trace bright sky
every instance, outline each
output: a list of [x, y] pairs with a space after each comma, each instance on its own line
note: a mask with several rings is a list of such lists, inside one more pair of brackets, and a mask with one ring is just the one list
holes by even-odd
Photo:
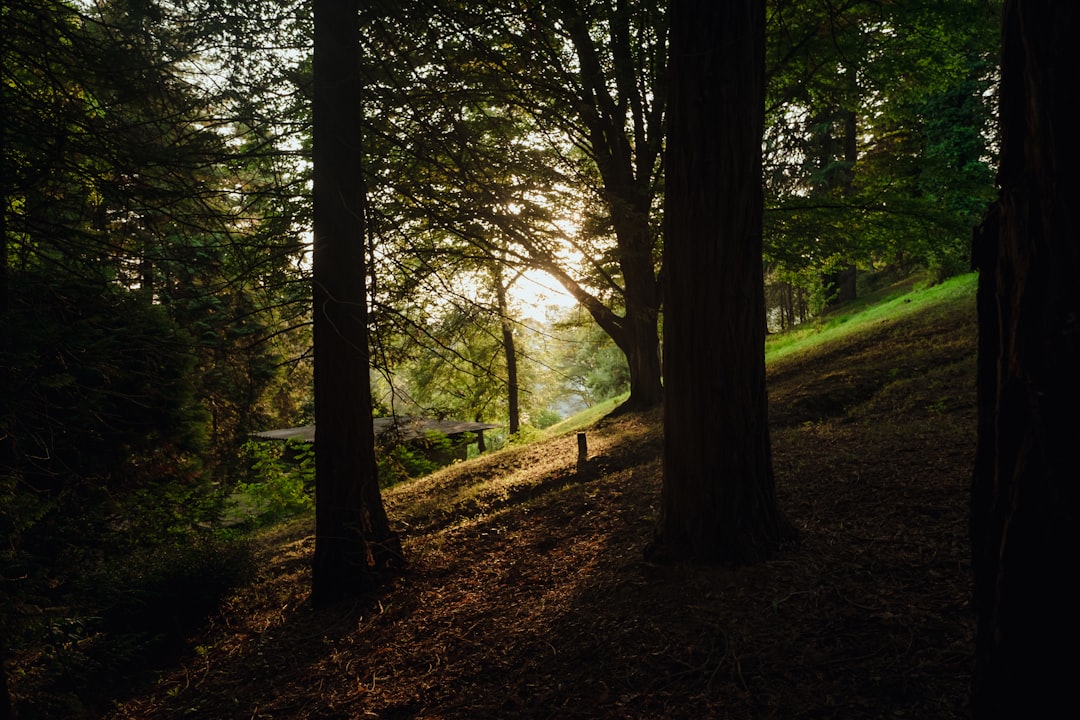
[[520, 309], [524, 316], [535, 321], [542, 322], [546, 320], [548, 307], [555, 305], [562, 311], [571, 307], [577, 303], [549, 274], [540, 270], [530, 270], [523, 274], [513, 285], [510, 291], [511, 296], [521, 304]]

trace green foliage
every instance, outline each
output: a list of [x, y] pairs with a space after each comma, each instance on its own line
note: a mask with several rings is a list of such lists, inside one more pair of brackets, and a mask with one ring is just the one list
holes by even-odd
[[[53, 717], [82, 718], [99, 717], [112, 701], [151, 679], [151, 672], [183, 647], [188, 638], [216, 610], [231, 590], [252, 577], [253, 565], [248, 544], [200, 533], [176, 544], [166, 544], [105, 557], [58, 585], [32, 592], [24, 590], [14, 595], [5, 622], [9, 647], [25, 651], [19, 666], [20, 717]], [[37, 580], [32, 573], [19, 581], [32, 584]]]
[[535, 370], [527, 361], [520, 325], [512, 320], [513, 309], [506, 305], [505, 288], [501, 307], [492, 282], [501, 282], [497, 272], [471, 272], [464, 269], [455, 286], [460, 292], [447, 296], [438, 308], [406, 307], [416, 317], [407, 317], [403, 311], [393, 314], [393, 329], [382, 328], [378, 342], [382, 361], [388, 366], [374, 382], [376, 399], [387, 414], [494, 421], [507, 421], [509, 414], [510, 382], [504, 333], [504, 322], [510, 327], [516, 351], [516, 377], [519, 396], [527, 396]]
[[[386, 488], [405, 480], [427, 474], [451, 462], [456, 445], [448, 436], [435, 431], [429, 431], [424, 438], [405, 442], [398, 439], [390, 438], [385, 442], [380, 442], [377, 455], [379, 483], [381, 487]], [[467, 444], [473, 438], [469, 433], [460, 442]]]
[[87, 577], [80, 579], [81, 596], [95, 599], [102, 604], [92, 611], [101, 615], [105, 627], [113, 631], [142, 635], [152, 640], [160, 638], [174, 642], [193, 630], [215, 610], [228, 592], [250, 576], [252, 565], [249, 546], [243, 541], [223, 539], [204, 533], [190, 536], [180, 543], [170, 543], [133, 553], [121, 563], [107, 562]]
[[888, 287], [866, 296], [850, 307], [841, 308], [842, 312], [827, 315], [799, 328], [770, 336], [766, 340], [766, 358], [768, 362], [808, 351], [820, 345], [915, 312], [928, 312], [939, 306], [950, 307], [960, 298], [969, 298], [974, 295], [977, 285], [977, 273], [968, 273], [942, 282], [912, 289], [907, 285], [898, 288]]
[[939, 279], [967, 270], [971, 232], [993, 194], [994, 109], [991, 98], [995, 75], [998, 14], [994, 3], [953, 0], [937, 3], [892, 3], [852, 2], [836, 8], [812, 1], [777, 4], [769, 34], [770, 91], [766, 160], [767, 202], [765, 252], [767, 265], [809, 296], [835, 268], [855, 265], [865, 270], [889, 265], [928, 269]]
[[250, 463], [249, 480], [238, 483], [232, 498], [231, 514], [243, 519], [247, 523], [259, 526], [273, 523], [314, 509], [315, 465], [314, 444], [294, 440], [284, 443], [253, 440], [246, 443], [241, 450]]
[[573, 310], [555, 326], [559, 334], [553, 362], [563, 380], [564, 388], [579, 397], [589, 406], [628, 392], [630, 379], [626, 357], [606, 334], [581, 310]]
[[[188, 334], [185, 343], [195, 357], [194, 396], [212, 415], [201, 463], [210, 470], [234, 470], [237, 445], [254, 426], [263, 426], [271, 409], [261, 402], [268, 388], [280, 389], [281, 353], [301, 356], [307, 347], [291, 348], [277, 324], [303, 326], [308, 296], [294, 261], [304, 252], [297, 217], [304, 205], [295, 201], [284, 156], [267, 151], [267, 138], [227, 113], [234, 107], [228, 98], [211, 94], [211, 85], [189, 82], [203, 27], [187, 21], [178, 8], [153, 1], [112, 0], [90, 6], [54, 0], [33, 2], [6, 2], [3, 15], [3, 156], [4, 242], [0, 268], [4, 273], [38, 273], [114, 285], [159, 306]], [[18, 288], [0, 289], [0, 309]]]
[[[148, 651], [161, 628], [142, 627], [134, 635], [107, 616], [114, 599], [102, 597], [103, 585], [92, 580], [94, 574], [129, 572], [158, 548], [182, 548], [169, 556], [183, 561], [217, 563], [227, 559], [197, 540], [196, 526], [217, 516], [219, 492], [203, 471], [199, 457], [205, 446], [205, 414], [194, 398], [189, 337], [172, 323], [165, 309], [111, 283], [26, 271], [8, 276], [11, 301], [0, 319], [0, 435], [3, 439], [0, 466], [0, 564], [5, 596], [0, 621], [10, 651], [37, 654], [28, 683], [53, 701], [70, 705], [99, 691], [110, 691], [141, 662], [128, 654]], [[176, 572], [202, 573], [181, 563]], [[180, 581], [160, 593], [174, 595]], [[179, 595], [177, 602], [193, 602], [191, 596]], [[192, 582], [189, 590], [210, 585]]]
[[[196, 564], [224, 561], [228, 554], [203, 543], [200, 527], [217, 521], [241, 438], [253, 423], [294, 410], [279, 371], [284, 352], [300, 358], [308, 348], [278, 328], [303, 325], [307, 296], [294, 262], [303, 250], [292, 214], [299, 205], [267, 200], [286, 178], [264, 145], [227, 141], [228, 134], [252, 129], [224, 121], [223, 98], [209, 96], [210, 85], [189, 84], [196, 38], [171, 4], [117, 0], [95, 4], [15, 0], [4, 5], [2, 28], [3, 155], [0, 176], [4, 232], [0, 253], [0, 567], [4, 579], [0, 624], [7, 648], [21, 657], [56, 657], [56, 684], [81, 682], [90, 675], [125, 679], [106, 662], [146, 652], [157, 630], [118, 631], [91, 576], [142, 565], [142, 555], [164, 548], [189, 548], [192, 556], [169, 556], [188, 579], [174, 582], [153, 572], [121, 582], [159, 584], [196, 610], [206, 606], [175, 588], [217, 587]], [[65, 694], [75, 703], [95, 691], [82, 686]], [[39, 608], [63, 608], [37, 624]], [[43, 649], [36, 628], [53, 640]], [[279, 393], [272, 403], [263, 398], [271, 388]]]
[[438, 466], [426, 457], [422, 451], [405, 445], [396, 445], [378, 456], [378, 474], [380, 487], [387, 488], [410, 478], [422, 476], [435, 470]]
[[371, 97], [366, 131], [372, 192], [370, 200], [379, 250], [375, 255], [380, 311], [375, 327], [400, 328], [438, 355], [444, 339], [425, 322], [451, 301], [469, 307], [475, 294], [461, 293], [455, 280], [482, 263], [496, 263], [510, 273], [541, 269], [550, 272], [579, 297], [590, 296], [589, 309], [626, 352], [644, 360], [631, 365], [647, 376], [636, 387], [660, 390], [653, 333], [627, 331], [620, 317], [629, 311], [641, 329], [658, 318], [657, 270], [660, 262], [658, 198], [663, 123], [666, 5], [635, 0], [617, 4], [598, 2], [497, 6], [439, 2], [410, 5], [374, 2], [362, 14], [367, 34], [365, 70]]
[[543, 438], [548, 438], [585, 428], [596, 423], [616, 410], [620, 405], [626, 401], [628, 394], [623, 394], [594, 405], [572, 415], [544, 429], [541, 434]]
[[531, 415], [529, 424], [540, 430], [546, 429], [558, 423], [562, 418], [560, 414], [549, 408], [544, 408]]
[[[213, 494], [202, 473], [198, 456], [204, 446], [206, 414], [195, 400], [191, 383], [193, 361], [185, 334], [173, 326], [161, 308], [109, 285], [22, 273], [10, 278], [15, 301], [0, 318], [0, 333], [6, 340], [0, 352], [0, 423], [9, 449], [0, 471], [6, 476], [13, 510], [0, 509], [8, 544], [18, 548], [29, 535], [50, 546], [67, 535], [63, 523], [48, 534], [28, 526], [23, 513], [28, 503], [65, 518], [70, 513], [96, 516], [97, 533], [80, 526], [70, 532], [81, 544], [149, 532], [158, 538], [205, 518], [210, 509], [203, 501]], [[146, 505], [120, 526], [107, 520], [142, 504]]]

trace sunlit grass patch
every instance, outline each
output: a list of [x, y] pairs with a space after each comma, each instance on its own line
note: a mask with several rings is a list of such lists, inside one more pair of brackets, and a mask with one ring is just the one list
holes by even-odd
[[766, 362], [771, 362], [791, 355], [805, 352], [824, 344], [839, 340], [883, 322], [892, 322], [911, 314], [919, 312], [932, 312], [935, 306], [948, 305], [961, 298], [974, 295], [977, 284], [977, 272], [952, 278], [942, 283], [906, 290], [886, 289], [871, 295], [858, 304], [821, 317], [810, 323], [768, 337], [765, 344]]
[[541, 434], [541, 438], [549, 438], [590, 426], [613, 411], [628, 398], [629, 394], [625, 393], [616, 397], [608, 399], [567, 418], [543, 430]]

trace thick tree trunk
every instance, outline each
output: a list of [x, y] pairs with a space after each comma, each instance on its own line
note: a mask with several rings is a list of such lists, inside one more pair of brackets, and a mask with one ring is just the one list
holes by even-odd
[[764, 3], [759, 0], [673, 0], [671, 4], [671, 50], [666, 167], [664, 296], [665, 444], [661, 517], [651, 555], [659, 560], [689, 556], [704, 561], [740, 564], [766, 560], [782, 538], [783, 525], [775, 502], [765, 383], [761, 149], [764, 106]]
[[[0, 212], [0, 317], [6, 314], [9, 303], [9, 253], [6, 223], [6, 212]], [[0, 199], [7, 207], [7, 199], [6, 195], [0, 195]], [[5, 150], [1, 145], [0, 152]]]
[[974, 601], [978, 622], [972, 708], [976, 718], [1053, 717], [1073, 705], [1071, 653], [1078, 639], [1071, 574], [1079, 480], [1076, 455], [1080, 440], [1080, 298], [1074, 286], [1080, 273], [1080, 224], [1073, 209], [1080, 192], [1077, 170], [1080, 148], [1072, 111], [1080, 68], [1072, 44], [1080, 31], [1080, 4], [1006, 0], [1004, 14], [1000, 109], [1002, 140], [998, 198], [976, 236], [976, 263], [980, 271], [978, 388], [979, 434], [972, 500], [972, 539], [975, 582]]
[[[630, 378], [630, 394], [624, 406], [627, 410], [645, 410], [658, 406], [662, 401], [660, 342], [658, 330], [659, 308], [659, 298], [652, 256], [651, 241], [644, 240], [630, 257], [625, 257], [622, 262], [625, 286], [626, 312], [624, 323], [625, 332], [623, 342], [620, 346], [627, 358]], [[649, 230], [646, 223], [639, 231], [648, 235]]]
[[374, 587], [381, 571], [399, 559], [400, 549], [389, 527], [377, 481], [370, 387], [360, 141], [361, 113], [360, 100], [358, 0], [314, 0], [315, 29], [313, 133], [314, 201], [313, 295], [315, 411], [316, 421], [316, 545], [313, 564], [313, 599], [316, 604], [326, 604]]

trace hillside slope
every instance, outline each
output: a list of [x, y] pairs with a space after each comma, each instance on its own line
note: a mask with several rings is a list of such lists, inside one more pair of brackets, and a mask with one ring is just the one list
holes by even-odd
[[966, 507], [975, 440], [973, 296], [967, 295], [872, 327], [770, 367], [771, 416], [779, 502], [802, 538], [765, 565], [741, 569], [649, 565], [642, 559], [660, 499], [660, 416], [622, 416], [588, 430], [591, 460], [579, 474], [573, 436], [511, 449], [445, 470], [387, 493], [388, 512], [403, 535], [411, 566], [379, 597], [318, 614], [307, 606], [310, 521], [284, 526], [265, 538], [265, 564], [259, 583], [236, 596], [181, 666], [163, 675], [156, 690], [119, 705], [113, 718], [785, 718], [952, 718], [965, 715], [972, 650]]

